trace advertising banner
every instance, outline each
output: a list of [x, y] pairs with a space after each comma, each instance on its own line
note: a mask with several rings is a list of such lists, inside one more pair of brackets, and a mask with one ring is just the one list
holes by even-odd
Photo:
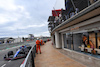
[[61, 15], [61, 9], [57, 9], [59, 10], [52, 10], [52, 16], [59, 16], [60, 13]]

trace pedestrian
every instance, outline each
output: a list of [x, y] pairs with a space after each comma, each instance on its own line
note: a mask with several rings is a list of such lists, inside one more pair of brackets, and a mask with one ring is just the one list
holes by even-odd
[[37, 38], [36, 43], [36, 52], [38, 55], [38, 48], [40, 52], [41, 55], [41, 51], [40, 47], [41, 41], [40, 43], [39, 38]]
[[95, 1], [93, 0], [89, 0], [92, 5]]
[[49, 41], [49, 39], [46, 40]]
[[44, 43], [42, 39], [40, 39], [41, 45], [44, 45]]

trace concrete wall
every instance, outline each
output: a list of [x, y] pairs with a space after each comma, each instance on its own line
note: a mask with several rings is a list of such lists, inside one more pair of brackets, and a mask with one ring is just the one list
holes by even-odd
[[60, 37], [61, 39], [61, 33], [60, 35], [58, 31], [56, 32], [55, 33], [55, 38], [56, 48], [62, 48], [61, 41]]
[[65, 50], [64, 53], [69, 57], [74, 59], [79, 62], [80, 62], [85, 65], [91, 67], [100, 67], [100, 59], [96, 58], [93, 57], [88, 55], [77, 52], [72, 50], [67, 49], [63, 49]]

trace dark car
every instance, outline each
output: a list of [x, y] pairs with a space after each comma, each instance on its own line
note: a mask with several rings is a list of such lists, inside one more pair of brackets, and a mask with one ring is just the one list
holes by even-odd
[[18, 49], [17, 50], [15, 54], [13, 51], [9, 51], [7, 55], [4, 56], [4, 59], [7, 60], [14, 60], [22, 58], [25, 58], [26, 57], [28, 53], [31, 48], [31, 46], [23, 46]]

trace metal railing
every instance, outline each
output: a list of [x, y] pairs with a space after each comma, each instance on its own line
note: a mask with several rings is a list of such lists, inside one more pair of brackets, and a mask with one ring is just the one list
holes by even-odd
[[[59, 17], [59, 19], [58, 20], [55, 20], [53, 21], [53, 26], [51, 26], [53, 28], [50, 30], [53, 31], [57, 26], [61, 25], [63, 23], [64, 24], [64, 22], [69, 21], [69, 20], [72, 20], [71, 18], [76, 18], [82, 16], [81, 14], [85, 14], [87, 13], [93, 9], [93, 10], [98, 7], [97, 6], [99, 7], [100, 0], [95, 0], [93, 3], [90, 4], [87, 4], [87, 6], [84, 7], [83, 9], [82, 6], [78, 6], [79, 8], [76, 8], [74, 9], [73, 6], [69, 8], [69, 10], [62, 10], [62, 13], [63, 15], [62, 15], [62, 19]], [[83, 1], [86, 1], [86, 0], [83, 0]], [[82, 9], [79, 9], [79, 8], [82, 8]], [[89, 2], [89, 0], [87, 0]], [[80, 2], [83, 3], [83, 2]], [[75, 9], [77, 9], [75, 10]], [[76, 16], [78, 16], [76, 17]], [[72, 1], [72, 0], [71, 0]], [[80, 1], [80, 0], [79, 1]], [[74, 17], [73, 17], [74, 16]]]
[[20, 67], [35, 67], [34, 60], [35, 55], [36, 51], [35, 45], [33, 46], [32, 47], [29, 52], [27, 56], [24, 61], [23, 65]]
[[[24, 61], [24, 63], [19, 67], [35, 67], [34, 59], [35, 57], [36, 49], [36, 45], [33, 45], [28, 54]], [[47, 39], [43, 39], [43, 40], [46, 44], [47, 40]], [[50, 41], [50, 38], [49, 39]]]
[[8, 49], [9, 48], [17, 46], [20, 46], [24, 44], [24, 45], [34, 42], [32, 41], [28, 42], [24, 41], [26, 42], [13, 43], [1, 44], [0, 45], [0, 50]]

